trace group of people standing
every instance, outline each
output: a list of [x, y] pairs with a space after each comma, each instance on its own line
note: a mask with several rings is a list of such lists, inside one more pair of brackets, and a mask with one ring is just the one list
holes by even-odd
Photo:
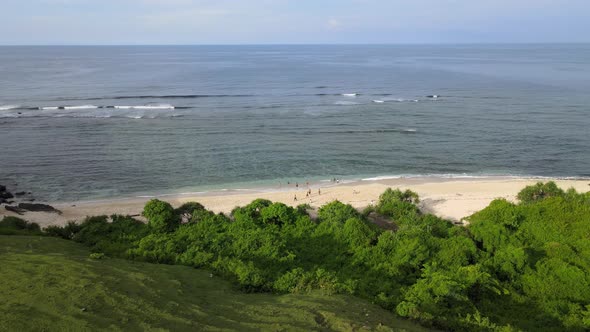
[[[307, 189], [305, 198], [308, 198], [312, 196], [312, 189], [310, 188], [310, 184], [311, 183], [307, 182], [305, 184], [308, 189]], [[334, 177], [335, 178], [330, 179], [331, 182], [336, 183], [340, 183], [340, 179], [338, 179]], [[297, 182], [294, 183], [295, 188], [299, 189], [299, 183]], [[318, 188], [317, 194], [320, 195], [321, 195], [321, 188]], [[296, 201], [298, 201], [297, 196], [295, 193], [293, 200]], [[291, 181], [287, 181], [287, 185], [289, 186], [291, 185]], [[282, 187], [282, 185], [283, 184], [279, 183], [279, 187]]]
[[[312, 196], [312, 192], [311, 188], [307, 188], [309, 189], [306, 192], [306, 198], [308, 198]], [[295, 193], [294, 197], [294, 201], [298, 201], [297, 196]], [[321, 195], [321, 188], [318, 188], [318, 195]]]

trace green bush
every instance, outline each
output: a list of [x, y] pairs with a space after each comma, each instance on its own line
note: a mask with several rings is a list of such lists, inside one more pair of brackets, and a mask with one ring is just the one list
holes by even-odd
[[339, 224], [344, 224], [348, 220], [352, 218], [357, 218], [360, 216], [359, 212], [350, 205], [344, 204], [338, 201], [334, 201], [319, 208], [318, 213], [318, 219], [322, 222], [334, 223]]
[[175, 209], [175, 213], [178, 215], [182, 222], [183, 221], [188, 222], [188, 221], [192, 221], [194, 216], [198, 213], [205, 211], [206, 211], [205, 207], [201, 204], [196, 202], [188, 202], [183, 204], [179, 207]]
[[546, 198], [551, 197], [555, 197], [564, 196], [564, 191], [557, 186], [553, 181], [545, 183], [539, 182], [534, 185], [526, 187], [518, 193], [517, 197], [519, 201], [526, 204], [533, 203]]
[[398, 189], [394, 189], [388, 188], [384, 193], [380, 195], [379, 201], [376, 207], [377, 212], [382, 215], [387, 216], [400, 223], [416, 220], [420, 212], [417, 206], [419, 202], [419, 198], [417, 194], [409, 190], [403, 192]]
[[41, 229], [37, 223], [32, 223], [17, 217], [9, 216], [5, 216], [0, 222], [0, 235], [42, 235]]
[[173, 232], [180, 224], [181, 218], [169, 203], [156, 199], [151, 199], [145, 206], [142, 215], [148, 220], [148, 224], [154, 231], [161, 232]]
[[60, 237], [64, 239], [71, 239], [81, 230], [81, 226], [77, 224], [77, 223], [73, 221], [69, 221], [65, 226], [56, 226], [54, 225], [45, 227], [43, 230], [47, 235], [56, 237]]
[[295, 222], [296, 216], [295, 210], [293, 208], [282, 203], [274, 203], [270, 205], [261, 209], [260, 214], [263, 223], [280, 225], [287, 224], [292, 224]]

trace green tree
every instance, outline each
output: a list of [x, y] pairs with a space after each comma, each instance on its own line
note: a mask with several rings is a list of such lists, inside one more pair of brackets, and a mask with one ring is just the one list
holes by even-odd
[[344, 224], [347, 220], [351, 218], [356, 218], [360, 216], [359, 212], [350, 205], [342, 203], [336, 200], [325, 205], [319, 208], [318, 213], [318, 219], [322, 222], [333, 222], [337, 224]]
[[263, 223], [268, 224], [275, 224], [280, 226], [284, 224], [294, 224], [296, 217], [295, 211], [293, 208], [282, 203], [274, 203], [265, 207], [260, 210], [260, 214]]
[[142, 215], [148, 219], [148, 224], [154, 231], [159, 232], [170, 232], [174, 230], [179, 226], [181, 221], [180, 216], [176, 213], [174, 209], [169, 203], [156, 199], [151, 199], [145, 206]]
[[379, 202], [376, 207], [376, 210], [379, 214], [387, 216], [391, 218], [395, 221], [402, 222], [416, 219], [419, 214], [419, 210], [417, 206], [419, 202], [419, 198], [417, 194], [409, 190], [403, 192], [398, 189], [394, 189], [388, 188], [384, 193], [380, 195]]
[[179, 207], [175, 209], [175, 213], [181, 218], [181, 221], [183, 221], [187, 222], [192, 221], [194, 215], [197, 213], [201, 212], [206, 211], [205, 207], [201, 204], [197, 202], [186, 202]]
[[525, 204], [528, 204], [542, 200], [549, 197], [557, 197], [562, 196], [566, 193], [562, 190], [552, 181], [545, 183], [539, 182], [534, 185], [528, 186], [523, 189], [518, 193], [517, 197], [519, 201]]

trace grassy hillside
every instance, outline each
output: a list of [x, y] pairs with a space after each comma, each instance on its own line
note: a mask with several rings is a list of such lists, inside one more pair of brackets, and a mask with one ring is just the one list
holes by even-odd
[[274, 330], [369, 330], [387, 331], [392, 330], [425, 331], [426, 329], [397, 318], [387, 311], [354, 297], [337, 295], [331, 296], [314, 293], [307, 295], [246, 294], [236, 290], [227, 282], [205, 271], [183, 266], [159, 265], [110, 258], [90, 259], [88, 249], [74, 242], [55, 238], [32, 236], [0, 236], [0, 331], [7, 331], [156, 330]]

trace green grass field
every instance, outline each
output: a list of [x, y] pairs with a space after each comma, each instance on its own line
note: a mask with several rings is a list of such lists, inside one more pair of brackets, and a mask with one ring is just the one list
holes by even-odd
[[123, 330], [127, 331], [166, 330], [178, 331], [187, 330], [276, 330], [370, 330], [387, 331], [392, 330], [427, 331], [420, 326], [398, 318], [391, 313], [360, 299], [348, 296], [315, 294], [299, 295], [245, 294], [233, 288], [231, 284], [205, 271], [182, 266], [160, 265], [106, 258], [98, 260], [90, 258], [86, 248], [74, 242], [48, 237], [14, 236], [0, 236], [0, 331], [70, 331]]

